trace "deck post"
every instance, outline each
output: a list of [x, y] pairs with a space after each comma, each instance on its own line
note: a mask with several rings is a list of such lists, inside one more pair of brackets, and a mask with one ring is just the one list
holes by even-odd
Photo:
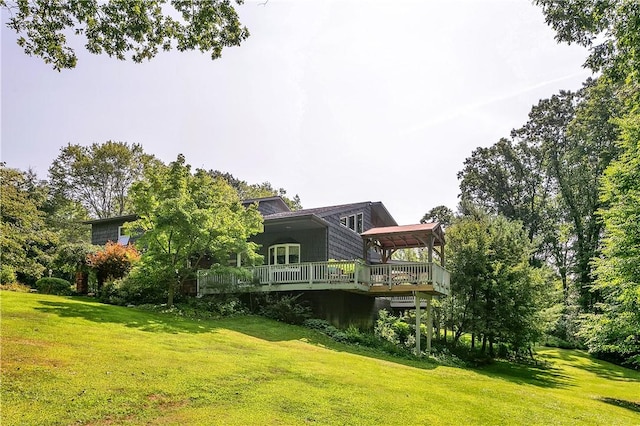
[[309, 284], [311, 285], [313, 284], [314, 274], [314, 269], [315, 264], [314, 263], [310, 263], [309, 266]]
[[415, 325], [416, 331], [415, 335], [416, 345], [416, 354], [419, 358], [421, 355], [421, 350], [420, 339], [421, 335], [420, 331], [421, 319], [421, 300], [420, 296], [418, 292], [414, 292], [415, 305], [416, 309], [415, 310], [416, 320]]
[[431, 349], [431, 341], [433, 328], [432, 311], [432, 295], [429, 294], [427, 297], [427, 307], [426, 305], [427, 313], [427, 343], [426, 341], [427, 346], [426, 350], [428, 355], [430, 355]]

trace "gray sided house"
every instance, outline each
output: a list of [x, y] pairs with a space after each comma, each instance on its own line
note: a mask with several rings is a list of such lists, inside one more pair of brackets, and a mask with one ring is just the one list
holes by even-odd
[[[264, 219], [264, 232], [251, 238], [259, 247], [259, 253], [264, 257], [263, 265], [246, 265], [241, 254], [230, 254], [230, 264], [251, 268], [253, 276], [251, 282], [246, 282], [246, 275], [222, 274], [206, 269], [198, 271], [197, 281], [190, 292], [199, 296], [228, 292], [241, 293], [277, 293], [299, 295], [310, 303], [316, 317], [326, 319], [339, 326], [354, 325], [370, 328], [378, 306], [383, 304], [418, 310], [416, 317], [419, 322], [421, 308], [427, 308], [427, 329], [431, 330], [431, 303], [432, 297], [446, 296], [450, 293], [449, 272], [444, 269], [444, 231], [438, 223], [399, 226], [381, 202], [362, 202], [292, 211], [278, 196], [243, 201], [244, 206], [256, 204]], [[89, 221], [92, 226], [92, 243], [103, 244], [110, 240], [125, 243], [128, 238], [122, 231], [123, 224], [136, 219], [135, 215]], [[397, 262], [392, 256], [398, 249], [425, 248], [426, 262]], [[427, 333], [427, 350], [429, 350], [431, 331]], [[416, 344], [419, 352], [420, 339], [417, 335]]]
[[[360, 234], [372, 228], [398, 225], [381, 202], [365, 202], [291, 211], [279, 196], [255, 200], [245, 200], [244, 205], [258, 203], [258, 209], [264, 217], [264, 232], [251, 239], [261, 246], [260, 252], [264, 257], [265, 265], [281, 265], [334, 260], [351, 260], [363, 258], [363, 243]], [[367, 254], [369, 258], [379, 258], [374, 251]]]

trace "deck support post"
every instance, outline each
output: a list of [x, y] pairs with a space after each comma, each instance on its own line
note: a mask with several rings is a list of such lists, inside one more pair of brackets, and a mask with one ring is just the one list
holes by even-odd
[[415, 334], [416, 346], [416, 354], [419, 358], [421, 355], [421, 349], [420, 340], [421, 334], [420, 330], [421, 322], [421, 300], [419, 292], [414, 292], [415, 306], [415, 311], [416, 319], [415, 326], [416, 330]]
[[432, 308], [432, 295], [429, 294], [426, 299], [427, 303], [426, 310], [427, 308], [427, 339], [426, 343], [427, 347], [426, 350], [428, 355], [430, 355], [431, 349], [431, 342], [433, 331]]

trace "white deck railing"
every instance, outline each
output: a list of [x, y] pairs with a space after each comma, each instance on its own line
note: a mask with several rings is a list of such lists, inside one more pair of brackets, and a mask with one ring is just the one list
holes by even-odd
[[386, 286], [390, 289], [399, 285], [432, 285], [436, 291], [442, 294], [449, 294], [449, 272], [439, 265], [434, 263], [414, 263], [392, 264], [366, 265], [357, 261], [333, 261], [329, 262], [311, 262], [296, 264], [259, 266], [252, 268], [253, 278], [250, 282], [243, 278], [239, 278], [231, 274], [221, 274], [206, 270], [198, 271], [198, 295], [208, 291], [224, 291], [225, 287], [250, 289], [250, 287], [293, 284], [309, 284], [348, 283], [368, 287]]

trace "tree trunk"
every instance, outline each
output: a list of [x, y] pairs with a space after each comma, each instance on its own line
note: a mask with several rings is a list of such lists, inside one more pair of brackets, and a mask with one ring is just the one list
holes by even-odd
[[88, 292], [88, 273], [81, 271], [76, 271], [75, 277], [76, 291], [78, 294], [82, 295], [86, 295]]

